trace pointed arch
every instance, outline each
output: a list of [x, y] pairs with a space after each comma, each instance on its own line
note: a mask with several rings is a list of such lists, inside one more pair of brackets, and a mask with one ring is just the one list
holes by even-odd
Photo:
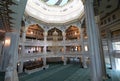
[[44, 30], [37, 24], [32, 24], [34, 25], [30, 25], [28, 28], [28, 29], [26, 33], [26, 37], [30, 39], [33, 39], [44, 40], [44, 34], [43, 36]]
[[75, 39], [79, 39], [80, 37], [80, 32], [78, 27], [76, 26], [72, 26], [72, 25], [69, 27], [68, 28], [65, 32], [66, 32], [66, 39], [70, 40]]
[[47, 39], [50, 40], [54, 40], [52, 38], [54, 30], [55, 31], [58, 33], [58, 40], [62, 40], [62, 31], [55, 27], [49, 30], [48, 31], [48, 35]]

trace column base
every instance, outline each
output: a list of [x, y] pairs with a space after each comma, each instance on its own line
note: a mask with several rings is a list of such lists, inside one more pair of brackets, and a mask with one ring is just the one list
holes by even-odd
[[62, 64], [65, 65], [66, 65], [66, 63]]
[[112, 78], [107, 74], [106, 76], [103, 76], [103, 80], [107, 80]]
[[85, 67], [85, 69], [89, 67], [85, 66], [87, 65], [83, 66], [84, 69]]
[[17, 72], [15, 68], [14, 70], [10, 70], [6, 71], [5, 76], [5, 81], [19, 81], [18, 78]]

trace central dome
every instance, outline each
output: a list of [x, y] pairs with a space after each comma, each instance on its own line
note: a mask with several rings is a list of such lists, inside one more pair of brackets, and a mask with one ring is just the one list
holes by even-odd
[[47, 5], [52, 6], [63, 6], [67, 4], [70, 0], [40, 0], [46, 3]]
[[[81, 17], [81, 13], [82, 15], [84, 11], [84, 8], [81, 0], [28, 0], [26, 7], [26, 10], [25, 10], [28, 15], [34, 18], [44, 22], [47, 23], [56, 23], [54, 24], [58, 23], [61, 24], [72, 21]], [[54, 6], [54, 5], [58, 5], [59, 6]], [[50, 6], [51, 5], [53, 6]]]

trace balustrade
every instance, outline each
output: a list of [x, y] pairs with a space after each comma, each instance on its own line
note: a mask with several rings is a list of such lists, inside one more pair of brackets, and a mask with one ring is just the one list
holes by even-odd
[[[67, 57], [80, 57], [82, 55], [81, 52], [77, 51], [73, 52], [68, 52], [68, 50], [65, 54], [63, 53], [65, 52], [59, 52], [55, 54], [53, 53], [55, 52], [48, 52], [46, 53], [46, 57], [63, 57], [61, 56], [65, 55]], [[22, 58], [26, 58], [27, 60], [33, 58], [35, 58], [44, 57], [44, 53], [43, 52], [41, 53], [27, 53], [24, 55], [22, 57], [20, 53], [19, 56], [19, 60]], [[88, 52], [86, 52], [85, 55], [88, 56], [89, 56]]]
[[[25, 44], [26, 45], [31, 45], [34, 46], [32, 45], [40, 46], [44, 46], [44, 41], [40, 40], [26, 39]], [[65, 43], [67, 45], [76, 45], [74, 44], [79, 45], [81, 44], [81, 40], [79, 39], [75, 40], [66, 40]], [[61, 41], [56, 41], [56, 42], [59, 46], [63, 46], [64, 45], [64, 41], [63, 40]], [[46, 41], [47, 43], [46, 42], [47, 46], [51, 46], [53, 43], [53, 41]], [[20, 40], [20, 44], [22, 44], [21, 38]], [[87, 39], [85, 42], [87, 43]]]

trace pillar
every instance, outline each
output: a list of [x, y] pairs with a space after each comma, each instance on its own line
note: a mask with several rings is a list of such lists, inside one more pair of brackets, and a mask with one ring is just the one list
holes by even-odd
[[21, 73], [23, 72], [23, 61], [24, 59], [23, 58], [25, 54], [25, 44], [24, 44], [26, 40], [26, 33], [27, 29], [24, 25], [24, 27], [22, 27], [22, 41], [21, 50], [20, 59], [21, 57], [20, 63], [18, 67], [18, 72]]
[[23, 65], [24, 61], [23, 63], [24, 58], [23, 60], [25, 53], [25, 47], [24, 42], [22, 42], [21, 51], [21, 53], [19, 55], [20, 61], [18, 67], [18, 72], [21, 73], [23, 72]]
[[25, 42], [26, 41], [26, 37], [27, 27], [23, 26], [25, 27], [22, 27], [22, 41]]
[[63, 60], [64, 64], [62, 65], [66, 65], [67, 63], [67, 58], [65, 56]]
[[66, 51], [65, 40], [66, 42], [66, 35], [65, 31], [62, 32], [63, 38], [63, 48], [64, 50], [63, 55], [64, 53], [63, 57], [64, 55], [63, 61], [63, 65], [66, 65], [67, 63], [67, 58], [65, 57]]
[[102, 81], [102, 71], [101, 64], [100, 53], [99, 38], [97, 33], [99, 32], [97, 32], [98, 28], [96, 26], [94, 16], [93, 0], [86, 0], [84, 3], [85, 9], [86, 23], [88, 36], [89, 50], [90, 54], [89, 52], [90, 56], [90, 67], [91, 71], [90, 69], [92, 75], [91, 76], [91, 81]]
[[63, 34], [63, 42], [64, 54], [66, 53], [66, 48], [65, 44], [66, 38], [66, 34], [63, 30], [62, 36]]
[[22, 41], [25, 42], [26, 40], [26, 32], [22, 32]]
[[110, 29], [107, 29], [106, 32], [107, 36], [108, 48], [109, 55], [111, 68], [114, 70], [116, 69], [116, 65], [115, 61], [114, 52], [112, 44], [112, 38]]
[[98, 33], [97, 32], [99, 41], [97, 42], [99, 42], [100, 54], [101, 61], [102, 75], [103, 79], [108, 79], [108, 76], [106, 70], [105, 58], [104, 55], [102, 42], [102, 38], [100, 32], [101, 34], [100, 29], [100, 24], [99, 26], [100, 22], [100, 18], [98, 14], [96, 17], [95, 15], [95, 19], [97, 30], [96, 30]]
[[2, 58], [3, 48], [4, 42], [1, 42], [0, 47], [0, 71], [2, 71]]
[[86, 59], [84, 47], [84, 38], [83, 33], [84, 33], [82, 28], [80, 26], [80, 37], [82, 50], [81, 52], [82, 54], [82, 62], [83, 68], [87, 68]]
[[2, 56], [3, 59], [2, 64], [2, 68], [5, 72], [5, 81], [18, 81], [17, 68], [18, 53], [18, 46], [19, 36], [18, 32], [7, 32], [5, 36], [5, 42], [3, 50], [3, 58]]
[[18, 73], [22, 73], [23, 71], [23, 63], [24, 63], [22, 59], [19, 63], [18, 68]]
[[43, 59], [43, 64], [45, 67], [46, 63], [46, 59], [47, 49], [47, 31], [45, 31], [44, 34], [44, 46], [43, 50], [44, 54]]

